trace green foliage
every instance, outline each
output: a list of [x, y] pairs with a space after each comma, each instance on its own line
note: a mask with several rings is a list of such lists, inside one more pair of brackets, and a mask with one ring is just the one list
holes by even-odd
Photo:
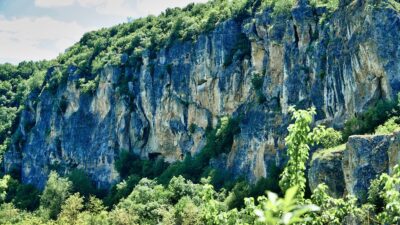
[[297, 187], [292, 187], [287, 190], [284, 199], [279, 198], [275, 193], [268, 192], [268, 197], [262, 196], [258, 198], [259, 204], [261, 206], [255, 209], [255, 213], [258, 217], [258, 221], [268, 225], [289, 224], [294, 224], [301, 223], [307, 221], [307, 213], [317, 211], [320, 209], [315, 205], [299, 205], [297, 198]]
[[78, 82], [78, 86], [79, 86], [82, 92], [82, 93], [87, 94], [93, 94], [96, 90], [98, 86], [99, 80], [97, 76], [96, 79], [92, 80], [86, 80], [86, 78], [80, 78]]
[[112, 188], [104, 200], [105, 205], [110, 206], [110, 207], [116, 204], [123, 198], [127, 197], [138, 183], [140, 181], [140, 177], [136, 175], [131, 175], [125, 179], [121, 182], [114, 186]]
[[36, 210], [39, 206], [40, 200], [39, 196], [40, 192], [36, 187], [30, 184], [19, 184], [16, 190], [15, 196], [12, 201], [12, 202], [17, 208], [26, 210], [31, 211], [32, 211]]
[[67, 198], [61, 208], [61, 211], [58, 217], [58, 224], [72, 225], [77, 224], [79, 213], [83, 210], [84, 206], [83, 202], [84, 202], [83, 198], [78, 194], [80, 193], [75, 193]]
[[268, 8], [272, 8], [273, 10], [273, 15], [275, 16], [284, 15], [290, 13], [290, 11], [295, 4], [297, 2], [294, 0], [262, 0], [262, 4], [261, 8], [263, 9]]
[[44, 209], [48, 211], [49, 217], [55, 219], [61, 210], [61, 207], [70, 194], [72, 187], [72, 183], [66, 178], [61, 178], [56, 172], [52, 171], [49, 175], [47, 183], [43, 192], [40, 198], [40, 204]]
[[291, 187], [298, 186], [297, 198], [302, 199], [305, 191], [306, 180], [305, 176], [306, 162], [308, 160], [309, 152], [309, 145], [312, 140], [311, 130], [310, 126], [313, 119], [313, 115], [315, 115], [315, 107], [308, 110], [296, 110], [292, 107], [288, 110], [293, 114], [292, 117], [295, 121], [294, 123], [289, 125], [288, 129], [289, 133], [285, 140], [287, 148], [287, 153], [289, 157], [289, 160], [281, 176], [282, 177], [279, 183], [280, 187], [284, 191], [288, 190]]
[[310, 145], [321, 144], [325, 147], [335, 146], [339, 144], [342, 138], [340, 133], [331, 128], [326, 128], [323, 126], [318, 126], [311, 130], [311, 124], [313, 120], [313, 117], [316, 113], [315, 108], [311, 108], [307, 110], [297, 110], [293, 107], [289, 107], [289, 112], [293, 114], [292, 117], [294, 123], [289, 125], [288, 130], [288, 135], [285, 139], [289, 159], [281, 177], [279, 184], [282, 190], [285, 191], [294, 186], [298, 187], [297, 198], [302, 201], [306, 188], [306, 178], [305, 176], [306, 164], [309, 158]]
[[78, 169], [74, 169], [68, 176], [69, 181], [71, 181], [72, 185], [72, 192], [78, 192], [85, 197], [87, 197], [90, 195], [94, 195], [97, 193], [95, 188], [91, 180], [87, 174], [82, 170]]
[[314, 134], [313, 137], [315, 140], [318, 140], [318, 143], [322, 145], [323, 148], [332, 148], [338, 146], [342, 143], [342, 136], [341, 132], [334, 130], [336, 129], [330, 128], [326, 128], [323, 126], [319, 126], [315, 128], [314, 127], [313, 134]]
[[32, 92], [40, 90], [42, 86], [47, 69], [51, 64], [53, 62], [41, 61], [39, 62], [22, 62], [16, 66], [9, 64], [4, 64], [0, 65], [0, 163], [1, 161], [2, 155], [10, 142], [10, 138], [16, 127], [17, 114], [22, 110], [25, 101], [28, 95]]
[[311, 0], [310, 3], [313, 7], [325, 7], [331, 12], [335, 11], [339, 6], [339, 0]]
[[7, 194], [6, 189], [7, 191], [9, 180], [12, 178], [8, 175], [6, 175], [0, 179], [0, 203], [4, 202], [5, 199]]
[[262, 178], [258, 180], [255, 184], [251, 184], [244, 180], [239, 180], [235, 181], [233, 188], [226, 187], [226, 189], [230, 191], [230, 193], [225, 201], [229, 208], [232, 209], [236, 208], [239, 209], [243, 208], [245, 205], [245, 198], [250, 197], [257, 199], [258, 196], [264, 195], [266, 190], [276, 193], [281, 194], [281, 191], [279, 185], [279, 177], [281, 170], [274, 166], [266, 173], [268, 174], [267, 178]]
[[169, 164], [165, 162], [163, 158], [158, 158], [154, 160], [143, 160], [138, 156], [133, 153], [129, 152], [125, 150], [121, 150], [119, 157], [116, 161], [115, 164], [116, 169], [119, 173], [122, 178], [125, 178], [131, 175], [135, 175], [139, 177], [143, 177], [154, 178], [158, 176], [167, 168]]
[[335, 146], [330, 148], [322, 149], [319, 150], [314, 153], [312, 159], [320, 158], [328, 160], [333, 157], [333, 154], [337, 152], [341, 152], [345, 150], [346, 148], [346, 144], [340, 144], [342, 145]]
[[363, 212], [357, 205], [357, 198], [350, 196], [343, 198], [337, 199], [333, 198], [327, 194], [328, 188], [325, 184], [320, 184], [314, 191], [313, 195], [311, 196], [311, 200], [307, 200], [314, 204], [320, 206], [321, 210], [312, 214], [311, 215], [312, 219], [309, 224], [318, 225], [328, 224], [337, 225], [346, 224], [346, 217], [352, 216], [353, 217], [357, 217], [362, 216]]
[[258, 74], [255, 74], [252, 79], [251, 81], [253, 86], [255, 90], [260, 90], [262, 88], [263, 84], [263, 77]]
[[392, 170], [392, 176], [385, 173], [371, 183], [368, 200], [382, 208], [377, 209], [380, 210], [377, 216], [377, 220], [382, 224], [396, 224], [400, 223], [400, 193], [398, 188], [400, 184], [400, 168], [397, 164]]
[[[198, 36], [212, 30], [218, 25], [224, 21], [232, 17], [236, 18], [251, 7], [255, 7], [244, 0], [232, 1], [218, 0], [200, 4], [191, 4], [182, 9], [178, 8], [168, 9], [159, 16], [150, 16], [142, 18], [107, 29], [103, 29], [85, 34], [80, 41], [68, 49], [66, 53], [59, 56], [57, 60], [61, 65], [66, 66], [72, 65], [76, 66], [81, 74], [98, 74], [101, 69], [106, 65], [128, 65], [133, 67], [137, 67], [141, 64], [142, 58], [142, 54], [147, 51], [153, 54], [160, 49], [168, 47], [179, 41], [192, 41], [197, 40]], [[122, 54], [127, 54], [129, 59], [126, 63], [122, 58]]]
[[399, 122], [398, 124], [399, 118], [397, 117], [392, 117], [383, 124], [378, 126], [375, 130], [375, 134], [391, 134], [395, 132], [400, 131], [400, 127]]
[[265, 102], [266, 100], [266, 98], [262, 91], [263, 81], [263, 77], [258, 74], [254, 74], [252, 80], [252, 84], [256, 92], [257, 100], [257, 102], [261, 104]]
[[348, 120], [345, 124], [343, 131], [343, 138], [346, 142], [350, 135], [359, 134], [373, 133], [378, 126], [384, 123], [390, 118], [396, 115], [399, 110], [398, 104], [396, 99], [396, 101], [380, 101], [374, 106], [370, 107], [367, 111]]
[[189, 132], [193, 134], [193, 132], [194, 134], [197, 129], [198, 127], [199, 126], [193, 123], [191, 124], [190, 124], [189, 128]]
[[36, 215], [16, 208], [11, 204], [7, 203], [9, 204], [4, 204], [0, 205], [0, 224], [4, 224], [7, 225], [11, 224], [16, 225], [41, 225], [46, 224], [46, 221], [42, 218], [41, 217]]

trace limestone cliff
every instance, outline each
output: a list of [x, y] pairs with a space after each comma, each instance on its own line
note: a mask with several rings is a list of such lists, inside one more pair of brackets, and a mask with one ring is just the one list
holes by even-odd
[[380, 174], [385, 173], [390, 174], [394, 166], [399, 163], [400, 155], [399, 151], [400, 137], [400, 132], [389, 135], [359, 135], [351, 136], [347, 144], [342, 148], [329, 151], [323, 151], [316, 154], [311, 162], [310, 169], [308, 175], [310, 182], [310, 187], [312, 190], [316, 188], [318, 184], [323, 183], [327, 184], [332, 195], [338, 197], [342, 197], [346, 194], [353, 195], [362, 201], [365, 201], [368, 195], [368, 191], [372, 180], [378, 178]]
[[[75, 82], [85, 75], [78, 73], [74, 66], [70, 66], [67, 82], [58, 86], [54, 92], [44, 88], [40, 93], [32, 93], [21, 116], [19, 127], [14, 137], [18, 137], [5, 156], [4, 170], [20, 169], [23, 182], [30, 183], [43, 187], [50, 169], [65, 173], [76, 167], [86, 171], [100, 187], [108, 187], [120, 179], [113, 165], [120, 151], [131, 151], [145, 158], [152, 158], [162, 155], [168, 161], [180, 160], [186, 153], [194, 154], [202, 149], [205, 143], [205, 131], [208, 126], [215, 126], [221, 116], [240, 117], [240, 133], [235, 136], [231, 151], [220, 158], [220, 164], [237, 176], [243, 175], [251, 181], [268, 176], [269, 168], [273, 165], [281, 166], [284, 146], [283, 140], [289, 120], [287, 113], [289, 105], [301, 107], [315, 106], [317, 110], [316, 122], [340, 127], [348, 117], [362, 111], [380, 99], [391, 99], [400, 90], [400, 14], [390, 4], [391, 0], [342, 0], [338, 9], [329, 14], [325, 7], [313, 7], [306, 1], [299, 1], [288, 14], [276, 15], [268, 8], [241, 23], [234, 20], [227, 20], [209, 33], [201, 35], [195, 42], [182, 42], [161, 50], [152, 58], [146, 51], [142, 56], [143, 63], [139, 69], [123, 66], [107, 66], [98, 73], [99, 85], [93, 94], [84, 93]], [[237, 50], [237, 44], [244, 41], [251, 45], [250, 54], [243, 57], [242, 49]], [[254, 78], [261, 79], [262, 87], [256, 88]], [[49, 78], [56, 68], [48, 70]]]

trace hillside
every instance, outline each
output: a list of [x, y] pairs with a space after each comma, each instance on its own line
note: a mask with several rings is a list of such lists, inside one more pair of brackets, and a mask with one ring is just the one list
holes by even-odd
[[[93, 195], [103, 200], [117, 219], [132, 213], [138, 217], [128, 221], [141, 224], [189, 224], [181, 221], [167, 223], [163, 211], [177, 206], [184, 196], [198, 199], [190, 203], [197, 206], [216, 201], [217, 206], [208, 205], [205, 210], [213, 207], [230, 215], [228, 209], [244, 207], [244, 197], [256, 197], [264, 194], [265, 190], [281, 192], [280, 180], [290, 164], [290, 124], [294, 124], [292, 105], [297, 109], [315, 108], [315, 115], [311, 112], [307, 130], [322, 124], [331, 128], [317, 145], [307, 144], [307, 159], [309, 146], [312, 153], [317, 150], [308, 165], [307, 188], [298, 187], [309, 197], [312, 191], [319, 193], [319, 183], [326, 182], [328, 194], [340, 198], [350, 193], [356, 197], [350, 207], [356, 208], [358, 203], [366, 203], [370, 182], [383, 173], [392, 173], [399, 158], [397, 131], [399, 108], [397, 94], [400, 89], [400, 2], [396, 0], [216, 0], [203, 4], [191, 4], [184, 8], [169, 9], [158, 16], [151, 16], [85, 34], [81, 40], [55, 59], [47, 62], [24, 62], [17, 66], [0, 64], [0, 157], [4, 174], [12, 174], [15, 189], [33, 193], [36, 203], [21, 204], [23, 209], [33, 210], [39, 207], [39, 193], [49, 188], [49, 175], [53, 183], [66, 186], [65, 193], [79, 192], [83, 196]], [[338, 224], [362, 224], [359, 220], [343, 216]], [[247, 223], [255, 223], [255, 218], [243, 219], [248, 213], [245, 208], [237, 216]], [[209, 182], [212, 186], [212, 201], [204, 200]], [[363, 136], [378, 129], [387, 132], [379, 136]], [[186, 195], [181, 193], [174, 185], [180, 186], [192, 191]], [[57, 210], [49, 217], [56, 219], [62, 203], [60, 199]], [[142, 205], [154, 208], [150, 217]], [[150, 202], [137, 200], [141, 194], [146, 195]], [[389, 128], [389, 123], [377, 128], [391, 118], [393, 128]], [[127, 211], [120, 215], [124, 209], [135, 209], [138, 214]], [[145, 188], [160, 190], [154, 194]], [[11, 193], [6, 202], [14, 201]], [[77, 195], [74, 201], [85, 201]], [[225, 197], [224, 190], [232, 191]], [[344, 205], [335, 201], [337, 207]]]

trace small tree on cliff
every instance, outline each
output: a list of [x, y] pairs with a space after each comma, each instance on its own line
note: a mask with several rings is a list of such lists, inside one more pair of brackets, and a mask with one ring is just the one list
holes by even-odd
[[306, 163], [309, 157], [310, 144], [326, 143], [328, 139], [332, 139], [331, 132], [337, 132], [330, 128], [327, 129], [323, 126], [318, 126], [311, 130], [311, 124], [316, 111], [314, 107], [307, 110], [297, 110], [293, 107], [290, 107], [288, 112], [292, 113], [293, 124], [289, 125], [288, 129], [289, 133], [285, 140], [287, 148], [287, 152], [289, 159], [287, 164], [282, 174], [279, 184], [283, 192], [285, 192], [291, 187], [298, 186], [297, 199], [303, 199], [305, 191], [306, 183], [305, 171], [306, 169]]

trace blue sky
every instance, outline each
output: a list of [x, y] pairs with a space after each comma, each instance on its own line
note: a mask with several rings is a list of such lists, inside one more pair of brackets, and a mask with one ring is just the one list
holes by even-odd
[[56, 57], [68, 47], [79, 40], [85, 32], [126, 22], [128, 17], [135, 18], [142, 17], [150, 14], [157, 15], [162, 11], [169, 7], [182, 7], [192, 2], [205, 2], [208, 0], [0, 0], [0, 63], [10, 62], [15, 64], [24, 60], [32, 60], [51, 59]]

